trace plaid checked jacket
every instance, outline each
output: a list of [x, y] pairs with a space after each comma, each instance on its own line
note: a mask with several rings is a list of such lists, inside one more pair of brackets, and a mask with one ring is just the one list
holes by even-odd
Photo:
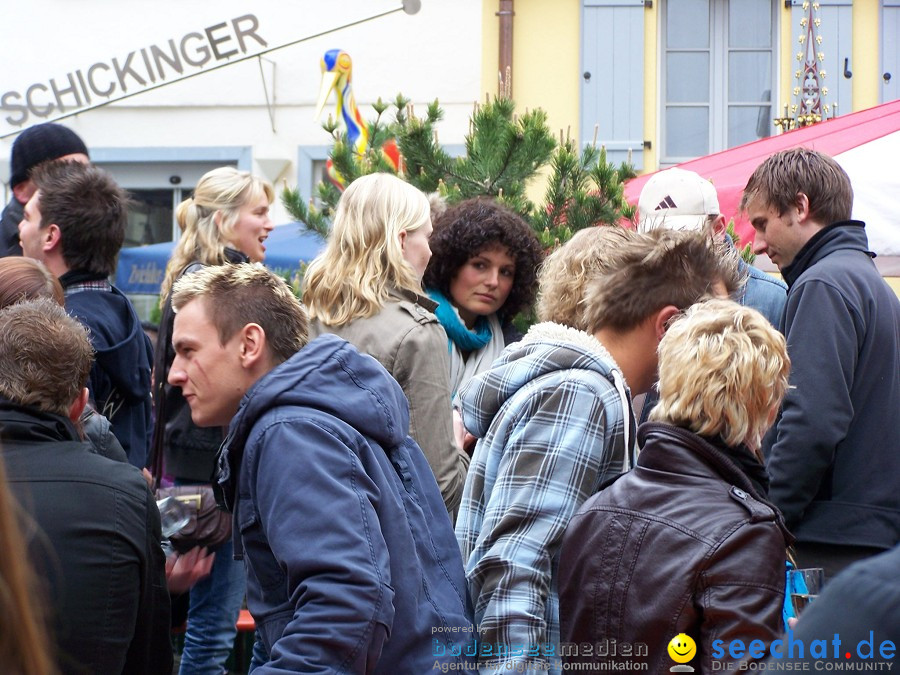
[[458, 399], [466, 428], [479, 438], [466, 482], [455, 531], [461, 548], [479, 636], [479, 661], [485, 671], [509, 661], [539, 663], [556, 673], [559, 669], [558, 554], [565, 527], [580, 505], [608, 479], [628, 469], [633, 462], [634, 423], [630, 396], [618, 367], [600, 343], [590, 335], [558, 324], [545, 323], [534, 326], [521, 342], [510, 346], [489, 370], [475, 377], [461, 390]]

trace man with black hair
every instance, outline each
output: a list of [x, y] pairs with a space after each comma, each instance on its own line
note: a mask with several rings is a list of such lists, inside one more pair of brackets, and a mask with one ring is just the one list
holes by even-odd
[[89, 328], [96, 357], [88, 385], [97, 410], [109, 419], [114, 433], [124, 448], [130, 463], [141, 469], [146, 464], [150, 439], [151, 421], [150, 379], [153, 348], [129, 299], [107, 280], [115, 271], [117, 257], [124, 241], [128, 199], [126, 194], [106, 172], [96, 167], [75, 162], [54, 161], [40, 165], [31, 176], [37, 189], [26, 205], [23, 219], [19, 226], [19, 236], [24, 255], [41, 261], [59, 280], [65, 292], [66, 310]]
[[11, 255], [23, 255], [19, 243], [18, 224], [22, 220], [24, 206], [33, 195], [36, 189], [30, 177], [31, 171], [42, 162], [59, 159], [85, 163], [89, 161], [88, 150], [85, 144], [77, 134], [64, 126], [53, 123], [46, 123], [33, 126], [22, 132], [12, 146], [10, 161], [10, 186], [14, 194], [0, 216], [0, 257]]

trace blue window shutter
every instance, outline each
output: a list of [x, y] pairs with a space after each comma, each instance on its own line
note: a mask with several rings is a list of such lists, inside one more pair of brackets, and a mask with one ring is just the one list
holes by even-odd
[[883, 0], [882, 4], [881, 27], [882, 36], [881, 45], [881, 102], [887, 102], [900, 99], [900, 0]]
[[634, 167], [639, 170], [643, 168], [644, 53], [644, 0], [583, 0], [582, 16], [581, 141], [588, 144], [593, 139], [595, 126], [599, 126], [598, 143], [606, 146], [608, 159], [615, 163], [625, 161], [630, 148]]

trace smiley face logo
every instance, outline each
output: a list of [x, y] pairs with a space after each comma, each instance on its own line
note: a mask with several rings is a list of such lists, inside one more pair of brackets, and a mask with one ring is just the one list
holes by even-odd
[[692, 660], [696, 654], [696, 645], [693, 639], [685, 633], [678, 633], [668, 644], [667, 650], [671, 659], [677, 663], [684, 664]]

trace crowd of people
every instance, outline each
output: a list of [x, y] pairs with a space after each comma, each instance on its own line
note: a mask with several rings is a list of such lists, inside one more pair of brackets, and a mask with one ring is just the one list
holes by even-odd
[[[23, 555], [0, 555], [0, 664], [21, 675], [173, 672], [172, 626], [186, 625], [179, 673], [224, 673], [244, 605], [256, 623], [251, 672], [422, 673], [455, 670], [508, 672], [717, 670], [799, 664], [822, 655], [775, 646], [845, 637], [848, 663], [878, 660], [850, 648], [853, 639], [892, 662], [900, 629], [896, 567], [900, 534], [900, 301], [873, 265], [863, 222], [851, 220], [853, 193], [848, 176], [832, 158], [806, 148], [778, 152], [753, 172], [740, 203], [755, 231], [753, 248], [779, 266], [782, 281], [746, 263], [729, 238], [712, 183], [681, 168], [659, 172], [643, 188], [636, 227], [591, 226], [548, 253], [520, 214], [485, 196], [448, 205], [390, 174], [357, 178], [342, 194], [325, 248], [304, 272], [301, 302], [286, 282], [263, 266], [274, 190], [265, 180], [227, 166], [206, 173], [175, 213], [181, 233], [162, 284], [160, 326], [153, 344], [127, 297], [109, 283], [124, 236], [129, 198], [108, 173], [90, 164], [88, 147], [70, 129], [50, 122], [23, 131], [12, 148], [13, 197], [0, 222], [6, 254], [0, 263], [0, 544]], [[230, 529], [212, 549], [166, 547], [155, 488], [182, 485], [217, 498]], [[825, 569], [825, 591], [796, 619], [785, 577], [794, 567]]]

